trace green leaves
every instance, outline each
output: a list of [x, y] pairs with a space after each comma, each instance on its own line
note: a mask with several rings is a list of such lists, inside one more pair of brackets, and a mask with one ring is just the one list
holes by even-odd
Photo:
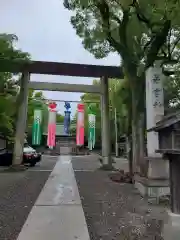
[[64, 122], [64, 116], [58, 113], [57, 113], [56, 117], [56, 121], [59, 125], [59, 123], [63, 124]]
[[[19, 76], [14, 76], [12, 73], [2, 72], [0, 74], [0, 133], [4, 135], [7, 139], [11, 139], [11, 141], [14, 134], [15, 117], [17, 108], [17, 102], [18, 88], [19, 88], [18, 84], [18, 80]], [[16, 47], [15, 44], [18, 40], [17, 36], [13, 34], [0, 33], [0, 58], [7, 59], [13, 59], [24, 60], [29, 59], [29, 54], [23, 52]]]
[[9, 34], [3, 33], [4, 34], [0, 34], [0, 58], [12, 60], [16, 59], [21, 60], [26, 60], [30, 58], [30, 55], [27, 53], [23, 52], [20, 50], [16, 48], [15, 44], [18, 40], [17, 36], [13, 34]]
[[82, 6], [77, 4], [76, 9], [76, 14], [71, 17], [71, 23], [75, 29], [78, 36], [82, 39], [82, 43], [85, 49], [86, 49], [92, 53], [97, 58], [102, 58], [108, 55], [109, 53], [110, 52], [114, 50], [109, 44], [106, 39], [106, 33], [103, 32], [102, 24], [101, 19], [99, 13], [94, 5], [89, 2], [89, 5], [85, 5], [84, 9]]
[[[131, 63], [136, 65], [136, 75], [140, 74], [143, 75], [146, 67], [153, 64], [157, 57], [162, 55], [161, 49], [166, 45], [167, 36], [171, 27], [173, 30], [178, 29], [178, 34], [180, 23], [178, 16], [178, 12], [180, 8], [180, 2], [172, 0], [167, 1], [161, 0], [152, 0], [148, 1], [140, 0], [74, 0], [64, 0], [65, 7], [73, 11], [73, 15], [71, 18], [71, 22], [76, 31], [77, 35], [82, 39], [83, 46], [97, 58], [104, 58], [111, 52], [115, 51], [120, 54], [124, 62], [126, 62], [126, 66]], [[166, 28], [167, 22], [170, 21], [170, 25]], [[141, 71], [137, 70], [141, 67]]]

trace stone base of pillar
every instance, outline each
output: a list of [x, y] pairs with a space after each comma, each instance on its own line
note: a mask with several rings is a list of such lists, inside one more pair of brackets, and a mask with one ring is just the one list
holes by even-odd
[[[99, 155], [99, 160], [101, 164], [102, 164], [101, 169], [107, 170], [111, 170], [110, 171], [115, 169], [113, 165], [114, 162], [115, 164], [114, 158], [113, 160], [112, 156], [108, 157], [106, 157]], [[111, 164], [108, 163], [112, 162], [111, 163]]]
[[164, 159], [160, 156], [148, 156], [150, 157], [145, 157], [144, 160], [145, 161], [149, 164], [146, 165], [148, 166], [147, 177], [151, 179], [169, 179], [169, 161], [165, 159]]
[[149, 199], [153, 199], [158, 203], [160, 197], [165, 196], [170, 194], [169, 180], [165, 179], [157, 180], [149, 179], [144, 177], [138, 176], [140, 175], [135, 175], [134, 180], [135, 186], [143, 197], [147, 197]]
[[180, 214], [175, 214], [171, 212], [168, 212], [168, 221], [164, 224], [163, 235], [163, 239], [166, 240], [179, 240], [180, 238]]
[[111, 156], [107, 156], [109, 157], [105, 156], [103, 157], [102, 158], [103, 165], [109, 165], [109, 162], [111, 162]]
[[153, 198], [158, 202], [160, 197], [171, 194], [170, 193], [169, 180], [169, 169], [168, 160], [165, 160], [160, 157], [145, 157], [143, 163], [144, 161], [144, 166], [141, 166], [142, 170], [141, 168], [140, 174], [136, 174], [134, 177], [135, 186], [139, 191], [142, 196], [145, 197], [152, 199]]

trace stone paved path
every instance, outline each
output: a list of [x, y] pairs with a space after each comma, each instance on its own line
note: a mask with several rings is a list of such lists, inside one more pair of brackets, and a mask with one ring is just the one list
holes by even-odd
[[90, 240], [82, 206], [73, 170], [70, 156], [60, 156], [57, 163], [50, 176], [37, 200], [28, 217], [17, 240], [85, 240]]

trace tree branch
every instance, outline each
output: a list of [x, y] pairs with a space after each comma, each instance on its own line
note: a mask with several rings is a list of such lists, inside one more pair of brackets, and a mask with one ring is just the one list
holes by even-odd
[[160, 31], [155, 35], [148, 52], [146, 56], [146, 68], [151, 67], [155, 60], [156, 60], [156, 56], [157, 56], [159, 51], [166, 41], [167, 36], [171, 26], [171, 21], [167, 19], [164, 25]]
[[123, 16], [122, 20], [119, 19], [115, 14], [111, 13], [110, 14], [111, 19], [115, 20], [119, 25], [118, 30], [119, 28], [119, 34], [121, 41], [122, 43], [123, 41], [123, 45], [126, 46], [127, 44], [127, 40], [126, 33], [127, 27], [129, 20], [129, 10], [123, 10], [122, 8]]
[[[132, 2], [131, 6], [134, 7], [136, 12], [137, 18], [139, 21], [144, 23], [145, 25], [146, 23], [147, 28], [151, 30], [153, 33], [153, 28], [154, 26], [158, 26], [160, 27], [162, 26], [162, 22], [160, 21], [155, 22], [151, 21], [151, 18], [146, 17], [142, 10], [138, 1], [139, 0], [133, 0], [133, 4]], [[165, 22], [166, 18], [166, 15], [164, 15], [164, 17], [160, 20], [164, 20]]]
[[148, 18], [143, 14], [140, 8], [139, 4], [137, 0], [133, 0], [133, 3], [130, 5], [135, 8], [137, 17], [139, 21], [145, 23], [149, 29], [152, 29], [152, 24]]
[[128, 22], [129, 22], [129, 10], [124, 10], [123, 13], [123, 18], [121, 24], [120, 26], [119, 24], [119, 33], [122, 43], [123, 41], [124, 46], [127, 46], [127, 34], [126, 34]]
[[168, 39], [167, 47], [168, 51], [168, 57], [172, 56], [171, 55], [170, 53], [171, 51], [171, 42], [170, 44], [171, 38], [171, 30], [170, 28], [169, 34], [167, 39]]
[[122, 22], [115, 14], [111, 13], [111, 18], [117, 22], [119, 24], [123, 23]]
[[111, 14], [109, 10], [109, 7], [105, 0], [101, 0], [103, 1], [98, 2], [96, 5], [100, 12], [102, 20], [103, 29], [107, 35], [107, 39], [112, 47], [116, 49], [119, 52], [117, 53], [122, 53], [120, 52], [124, 51], [124, 46], [119, 42], [115, 40], [112, 36], [111, 30], [110, 27], [110, 14]]
[[167, 58], [167, 54], [164, 48], [162, 46], [161, 50], [164, 58]]
[[176, 46], [179, 42], [180, 40], [180, 36], [178, 36], [175, 42], [173, 47], [172, 48], [170, 52], [170, 56], [171, 56]]

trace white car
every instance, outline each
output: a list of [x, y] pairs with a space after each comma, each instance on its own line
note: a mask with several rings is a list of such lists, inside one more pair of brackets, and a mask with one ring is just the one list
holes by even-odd
[[36, 150], [29, 146], [28, 143], [26, 143], [24, 144], [23, 153], [31, 153], [36, 154]]
[[40, 162], [41, 160], [41, 153], [37, 153], [35, 149], [33, 149], [27, 142], [24, 144], [23, 155], [23, 161], [26, 165], [27, 162], [30, 166], [35, 166], [37, 162]]

